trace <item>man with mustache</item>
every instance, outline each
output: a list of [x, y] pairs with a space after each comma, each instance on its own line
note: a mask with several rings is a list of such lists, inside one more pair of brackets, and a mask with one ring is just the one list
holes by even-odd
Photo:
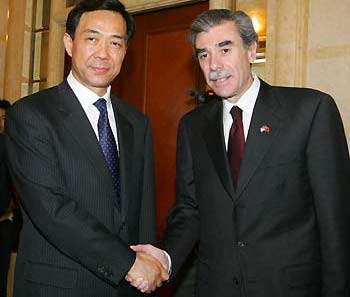
[[[256, 58], [257, 36], [250, 18], [244, 13], [225, 10], [212, 10], [203, 13], [195, 20], [190, 29], [190, 39], [207, 83], [222, 100], [212, 101], [185, 115], [179, 125], [177, 153], [177, 202], [169, 214], [167, 227], [160, 245], [170, 256], [172, 275], [174, 277], [194, 245], [198, 243], [197, 297], [284, 297], [288, 296], [319, 297], [349, 297], [350, 211], [350, 166], [348, 149], [340, 116], [334, 101], [329, 95], [315, 90], [302, 88], [273, 87], [258, 78], [251, 70], [251, 65]], [[167, 269], [170, 265], [168, 257], [162, 250], [147, 245], [133, 247], [134, 250], [147, 252], [158, 258]], [[146, 281], [138, 285], [142, 289], [148, 286]]]
[[140, 292], [125, 281], [125, 277], [136, 282], [142, 274], [150, 284], [149, 291], [153, 290], [169, 277], [156, 259], [142, 252], [136, 253], [128, 246], [132, 244], [154, 242], [156, 238], [156, 226], [152, 140], [149, 119], [125, 102], [111, 94], [111, 82], [119, 73], [130, 40], [134, 32], [134, 21], [121, 3], [115, 0], [81, 0], [68, 15], [64, 43], [67, 53], [72, 59], [71, 72], [66, 80], [59, 85], [32, 95], [17, 102], [8, 114], [6, 123], [7, 139], [6, 143], [11, 174], [20, 197], [24, 220], [16, 264], [14, 297], [30, 297], [47, 296], [52, 297], [141, 296]]

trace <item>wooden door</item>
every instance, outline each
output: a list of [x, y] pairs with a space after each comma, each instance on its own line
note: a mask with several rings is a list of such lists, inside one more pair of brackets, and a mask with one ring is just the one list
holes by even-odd
[[204, 85], [199, 67], [187, 38], [189, 26], [199, 13], [208, 9], [208, 1], [195, 4], [153, 12], [136, 15], [136, 34], [130, 44], [121, 72], [112, 85], [113, 92], [145, 113], [151, 120], [154, 144], [156, 184], [158, 233], [160, 237], [166, 225], [166, 216], [169, 209], [175, 202], [175, 169], [176, 141], [179, 119], [187, 112], [196, 107], [194, 100], [186, 93], [190, 90], [197, 89]]

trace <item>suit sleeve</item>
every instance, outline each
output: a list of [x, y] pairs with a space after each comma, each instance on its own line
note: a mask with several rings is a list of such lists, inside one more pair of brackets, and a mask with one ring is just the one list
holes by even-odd
[[349, 258], [350, 248], [349, 244], [350, 228], [349, 216], [350, 212], [349, 206], [350, 192], [350, 169], [349, 154], [343, 127], [339, 113], [333, 99], [325, 95], [320, 95], [321, 99], [317, 110], [314, 117], [307, 147], [307, 156], [309, 176], [314, 198], [320, 237], [322, 261], [321, 265], [322, 269], [322, 297], [342, 297], [349, 296]]
[[6, 127], [8, 135], [6, 143], [10, 172], [21, 200], [21, 204], [35, 226], [46, 240], [54, 246], [61, 252], [74, 261], [85, 267], [102, 279], [116, 286], [124, 277], [135, 260], [135, 253], [117, 236], [111, 233], [102, 223], [65, 192], [65, 177], [61, 170], [56, 157], [55, 148], [52, 144], [50, 130], [46, 119], [41, 116], [38, 111], [27, 104], [21, 103], [12, 108], [8, 115]]
[[196, 199], [195, 182], [193, 169], [192, 150], [191, 152], [190, 141], [185, 120], [180, 121], [177, 144], [176, 181], [177, 200], [175, 205], [168, 214], [167, 222], [167, 226], [160, 245], [170, 255], [172, 263], [172, 273], [171, 278], [173, 278], [181, 267], [189, 254], [192, 250], [199, 237], [199, 214], [198, 205]]
[[147, 121], [146, 131], [144, 140], [145, 148], [144, 156], [143, 177], [143, 185], [141, 195], [142, 199], [141, 204], [140, 218], [139, 225], [139, 243], [142, 244], [151, 243], [155, 243], [156, 239], [156, 232], [157, 228], [156, 223], [155, 193], [154, 167], [152, 137], [151, 133], [151, 129], [148, 119]]

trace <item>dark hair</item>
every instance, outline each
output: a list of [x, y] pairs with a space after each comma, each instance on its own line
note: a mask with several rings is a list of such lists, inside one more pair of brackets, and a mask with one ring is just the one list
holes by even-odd
[[133, 18], [125, 9], [123, 4], [117, 0], [82, 0], [71, 10], [68, 16], [66, 24], [66, 33], [68, 33], [72, 39], [74, 39], [76, 30], [78, 26], [81, 16], [86, 12], [101, 10], [107, 10], [117, 12], [121, 14], [124, 19], [126, 23], [127, 30], [126, 35], [126, 42], [128, 43], [131, 39], [135, 31], [135, 23]]
[[235, 12], [225, 9], [214, 9], [203, 12], [199, 15], [192, 24], [190, 28], [189, 34], [189, 38], [193, 48], [195, 49], [196, 34], [203, 32], [206, 32], [213, 27], [222, 24], [223, 22], [230, 21], [234, 22], [238, 29], [240, 36], [242, 39], [244, 47], [248, 48], [252, 43], [258, 41], [258, 36], [254, 29], [251, 19], [247, 14], [242, 11], [235, 11]]
[[0, 108], [5, 109], [3, 110], [7, 110], [11, 105], [9, 101], [5, 99], [0, 99]]

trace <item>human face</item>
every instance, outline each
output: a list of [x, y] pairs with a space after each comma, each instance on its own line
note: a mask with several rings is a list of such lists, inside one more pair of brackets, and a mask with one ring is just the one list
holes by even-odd
[[211, 28], [206, 32], [202, 32], [197, 34], [195, 42], [195, 48], [197, 57], [201, 68], [204, 74], [207, 83], [216, 94], [234, 103], [238, 101], [239, 99], [250, 86], [253, 81], [250, 64], [255, 60], [256, 54], [256, 42], [247, 48], [244, 47], [242, 39], [236, 26], [233, 21], [226, 21], [216, 26]]
[[5, 119], [5, 109], [1, 108], [0, 109], [0, 133], [4, 133]]
[[73, 40], [67, 32], [64, 37], [64, 43], [67, 52], [72, 59], [72, 73], [77, 80], [82, 84], [98, 95], [103, 96], [106, 92], [107, 88], [120, 71], [122, 63], [126, 53], [126, 23], [121, 14], [113, 11], [103, 10], [96, 10], [98, 11], [87, 12], [82, 15], [76, 29], [75, 36]]

